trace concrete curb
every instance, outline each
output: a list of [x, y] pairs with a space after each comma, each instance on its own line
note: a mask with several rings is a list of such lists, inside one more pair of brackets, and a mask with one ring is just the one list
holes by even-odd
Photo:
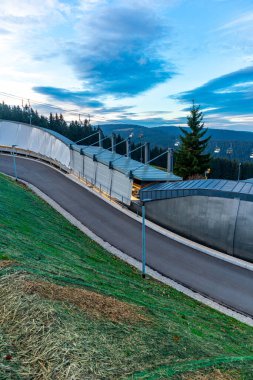
[[[58, 204], [53, 200], [33, 185], [23, 180], [18, 181], [24, 184], [29, 188], [37, 195], [46, 202], [64, 217], [72, 224], [97, 243], [112, 254], [125, 262], [141, 271], [141, 262], [137, 261], [137, 260], [130, 257], [110, 244], [99, 237], [86, 227]], [[217, 303], [191, 290], [160, 274], [147, 266], [146, 271], [149, 276], [163, 283], [172, 287], [178, 291], [200, 302], [205, 305], [210, 307], [218, 311], [243, 323], [253, 327], [253, 319], [249, 317], [243, 315]]]

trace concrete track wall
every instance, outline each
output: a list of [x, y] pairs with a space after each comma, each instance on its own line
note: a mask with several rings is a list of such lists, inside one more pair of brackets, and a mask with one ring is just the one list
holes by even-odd
[[8, 153], [13, 152], [13, 145], [15, 145], [15, 153], [37, 158], [43, 160], [63, 169], [68, 172], [72, 172], [75, 176], [82, 178], [91, 183], [109, 196], [115, 198], [128, 206], [131, 202], [131, 197], [133, 180], [123, 173], [109, 168], [110, 167], [94, 160], [78, 150], [71, 149], [71, 141], [58, 134], [55, 135], [53, 131], [49, 131], [45, 129], [17, 122], [0, 120], [0, 151]]
[[190, 196], [163, 200], [159, 200], [146, 203], [146, 214], [149, 219], [192, 240], [198, 241], [204, 244], [222, 251], [226, 253], [246, 260], [253, 261], [253, 203], [240, 200], [236, 198], [232, 199], [203, 196]]
[[64, 168], [66, 170], [70, 170], [70, 150], [68, 145], [46, 130], [41, 128], [16, 122], [0, 120], [0, 146], [13, 150], [11, 145], [16, 145], [16, 151], [21, 153], [25, 152], [29, 155], [34, 156], [41, 157], [45, 160], [52, 161], [57, 165]]

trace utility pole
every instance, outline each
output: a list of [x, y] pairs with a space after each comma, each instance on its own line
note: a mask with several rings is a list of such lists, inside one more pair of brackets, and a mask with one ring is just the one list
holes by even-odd
[[240, 181], [241, 173], [241, 162], [239, 162], [238, 171], [238, 181]]
[[145, 218], [145, 204], [143, 201], [142, 208], [142, 278], [145, 278], [146, 276], [146, 235]]
[[[142, 146], [141, 148], [140, 155], [140, 160], [142, 164], [143, 161], [143, 157]], [[139, 133], [140, 145], [141, 147], [142, 145], [142, 140], [144, 136], [142, 133], [140, 135]]]
[[32, 113], [31, 110], [30, 100], [28, 98], [29, 112], [30, 126], [31, 126]]
[[172, 148], [168, 148], [167, 159], [167, 172], [169, 173], [173, 173], [173, 156], [174, 152]]
[[17, 179], [17, 171], [16, 162], [16, 158], [14, 148], [18, 145], [12, 145], [12, 151], [13, 159], [13, 163], [14, 173], [15, 179], [17, 182], [18, 177]]

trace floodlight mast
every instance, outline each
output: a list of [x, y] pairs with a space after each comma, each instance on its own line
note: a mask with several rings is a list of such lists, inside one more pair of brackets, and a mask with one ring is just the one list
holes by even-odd
[[[142, 134], [141, 132], [138, 136], [140, 140], [140, 144], [142, 147], [142, 140], [144, 136], [143, 132]], [[143, 153], [141, 148], [141, 152], [140, 161], [143, 162]]]
[[32, 113], [31, 110], [30, 100], [28, 98], [29, 112], [30, 126], [31, 126]]
[[12, 153], [11, 153], [13, 157], [13, 166], [15, 179], [16, 181], [18, 180], [17, 173], [16, 158], [14, 148], [18, 147], [17, 146], [15, 143], [13, 146], [12, 144]]
[[238, 181], [240, 181], [241, 175], [241, 167], [242, 163], [240, 162], [239, 161], [238, 170]]
[[142, 278], [145, 278], [146, 276], [146, 232], [145, 215], [146, 212], [145, 207], [145, 202], [143, 202], [142, 205]]

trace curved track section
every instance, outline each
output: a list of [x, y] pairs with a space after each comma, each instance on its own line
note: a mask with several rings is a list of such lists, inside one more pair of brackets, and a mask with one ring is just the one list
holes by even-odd
[[[253, 272], [200, 252], [168, 238], [151, 229], [147, 228], [147, 263], [151, 268], [197, 292], [246, 315], [253, 316]], [[39, 162], [21, 158], [17, 158], [18, 177], [31, 183], [51, 198], [88, 228], [101, 238], [128, 255], [141, 261], [141, 224], [124, 214], [74, 182], [61, 173]], [[13, 176], [12, 157], [0, 155], [0, 171]]]
[[0, 147], [9, 151], [10, 151], [14, 145], [18, 151], [23, 154], [38, 157], [46, 160], [50, 162], [54, 162], [58, 167], [62, 167], [66, 170], [70, 170], [70, 163], [71, 157], [69, 148], [71, 141], [58, 133], [42, 128], [12, 121], [0, 120]]

